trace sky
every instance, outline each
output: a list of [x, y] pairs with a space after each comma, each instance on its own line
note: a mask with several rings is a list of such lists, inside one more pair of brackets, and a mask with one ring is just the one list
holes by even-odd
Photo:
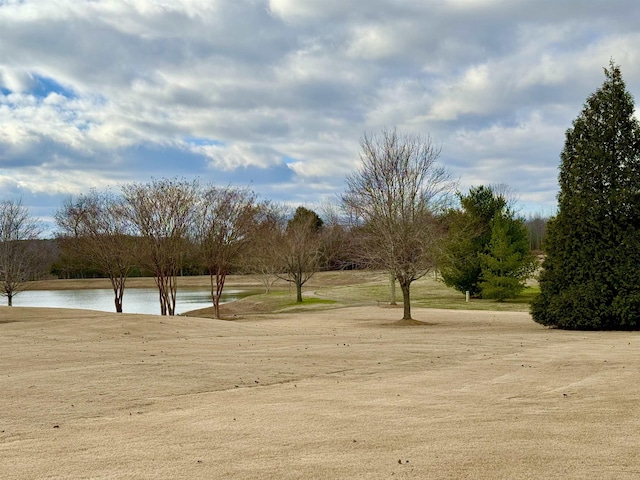
[[505, 184], [516, 195], [522, 213], [550, 215], [555, 211], [559, 160], [567, 129], [579, 114], [587, 97], [602, 85], [611, 58], [620, 66], [629, 92], [640, 99], [640, 2], [634, 0], [27, 0], [0, 0], [0, 200], [19, 199], [46, 223], [68, 196], [161, 178], [197, 178], [204, 182], [252, 188], [261, 198], [310, 207], [334, 200], [344, 191], [344, 177], [358, 168], [362, 135], [393, 128], [410, 135], [429, 136], [442, 150], [439, 160], [465, 193], [472, 185]]

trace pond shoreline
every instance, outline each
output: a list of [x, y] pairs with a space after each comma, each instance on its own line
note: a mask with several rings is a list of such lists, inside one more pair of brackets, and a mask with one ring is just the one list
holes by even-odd
[[[111, 288], [111, 281], [107, 278], [91, 278], [89, 279], [51, 279], [34, 281], [27, 284], [26, 290], [71, 290]], [[257, 288], [262, 288], [262, 284], [258, 276], [250, 275], [229, 275], [226, 280], [225, 287], [242, 288], [250, 287]], [[177, 281], [178, 289], [183, 288], [210, 288], [210, 277], [207, 275], [199, 276], [179, 276]], [[126, 289], [131, 288], [156, 288], [154, 277], [131, 277], [126, 280]]]
[[[115, 313], [114, 296], [113, 291], [108, 288], [84, 288], [82, 289], [30, 290], [22, 292], [14, 298], [14, 307], [55, 308], [68, 308], [99, 311], [107, 313]], [[160, 314], [160, 309], [157, 289], [152, 287], [126, 289], [123, 298], [123, 313], [134, 314]], [[177, 291], [175, 310], [177, 315], [184, 315], [195, 310], [202, 310], [210, 308], [213, 304], [209, 289], [201, 287], [183, 287]], [[256, 290], [239, 288], [229, 286], [222, 292], [221, 304], [229, 303], [254, 294]]]

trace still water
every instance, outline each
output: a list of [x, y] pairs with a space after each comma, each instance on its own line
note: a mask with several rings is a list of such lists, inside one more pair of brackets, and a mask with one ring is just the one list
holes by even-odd
[[[74, 290], [22, 291], [13, 298], [13, 306], [90, 309], [115, 313], [114, 296], [112, 289], [88, 289], [86, 290]], [[131, 288], [125, 290], [123, 301], [123, 313], [161, 314], [157, 289], [151, 288]], [[176, 314], [181, 314], [189, 311], [213, 306], [209, 289], [190, 289], [184, 288], [177, 291]], [[225, 303], [239, 299], [252, 293], [242, 290], [231, 290], [223, 292], [221, 303]]]

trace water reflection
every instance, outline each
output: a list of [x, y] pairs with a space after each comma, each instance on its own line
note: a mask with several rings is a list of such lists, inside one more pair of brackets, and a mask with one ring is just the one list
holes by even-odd
[[[84, 290], [67, 290], [27, 291], [21, 292], [13, 298], [13, 306], [87, 309], [111, 312], [115, 312], [114, 297], [112, 289], [88, 289]], [[160, 314], [158, 290], [153, 288], [131, 288], [124, 291], [123, 308], [124, 313]], [[189, 311], [213, 306], [209, 289], [178, 289], [176, 305], [176, 313], [181, 314]], [[230, 290], [224, 292], [220, 303], [225, 303], [239, 299], [250, 294], [250, 292], [239, 290]]]

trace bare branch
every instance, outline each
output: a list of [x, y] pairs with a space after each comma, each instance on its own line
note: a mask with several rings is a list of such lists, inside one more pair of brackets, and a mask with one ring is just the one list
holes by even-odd
[[436, 162], [442, 150], [434, 145], [430, 137], [400, 135], [394, 130], [385, 130], [379, 135], [365, 134], [361, 142], [361, 168], [346, 178], [347, 190], [342, 199], [346, 211], [356, 220], [355, 227], [361, 238], [359, 249], [361, 261], [370, 266], [387, 270], [397, 279], [402, 289], [405, 302], [405, 318], [410, 320], [409, 290], [410, 284], [428, 273], [435, 265], [441, 230], [437, 217], [447, 203], [455, 186], [446, 170]]
[[27, 287], [27, 282], [34, 279], [42, 270], [39, 260], [39, 250], [35, 243], [41, 232], [41, 228], [37, 221], [31, 217], [27, 208], [19, 201], [8, 200], [0, 202], [0, 295], [7, 297], [8, 306], [12, 306], [12, 298]]
[[189, 238], [193, 233], [194, 222], [197, 217], [195, 207], [200, 184], [196, 181], [190, 182], [185, 180], [169, 179], [160, 179], [147, 184], [132, 184], [121, 187], [127, 205], [126, 214], [144, 241], [148, 254], [146, 260], [150, 269], [154, 271], [156, 283], [159, 291], [160, 309], [162, 315], [174, 315], [177, 291], [177, 276], [180, 271], [185, 253], [189, 246]]
[[61, 231], [58, 240], [63, 250], [70, 252], [84, 261], [95, 265], [110, 279], [114, 293], [115, 310], [119, 313], [123, 311], [123, 298], [126, 281], [136, 264], [136, 250], [139, 243], [134, 236], [133, 226], [127, 217], [125, 205], [122, 198], [107, 192], [92, 191], [87, 195], [81, 195], [76, 198], [69, 197], [55, 215], [56, 222]]
[[229, 272], [238, 265], [244, 253], [248, 250], [252, 232], [256, 227], [257, 208], [256, 203], [256, 196], [251, 190], [230, 187], [222, 188], [210, 186], [204, 193], [200, 203], [196, 232], [201, 255], [209, 271], [211, 282], [211, 294], [214, 307], [214, 318], [220, 318], [220, 301], [226, 277]]

